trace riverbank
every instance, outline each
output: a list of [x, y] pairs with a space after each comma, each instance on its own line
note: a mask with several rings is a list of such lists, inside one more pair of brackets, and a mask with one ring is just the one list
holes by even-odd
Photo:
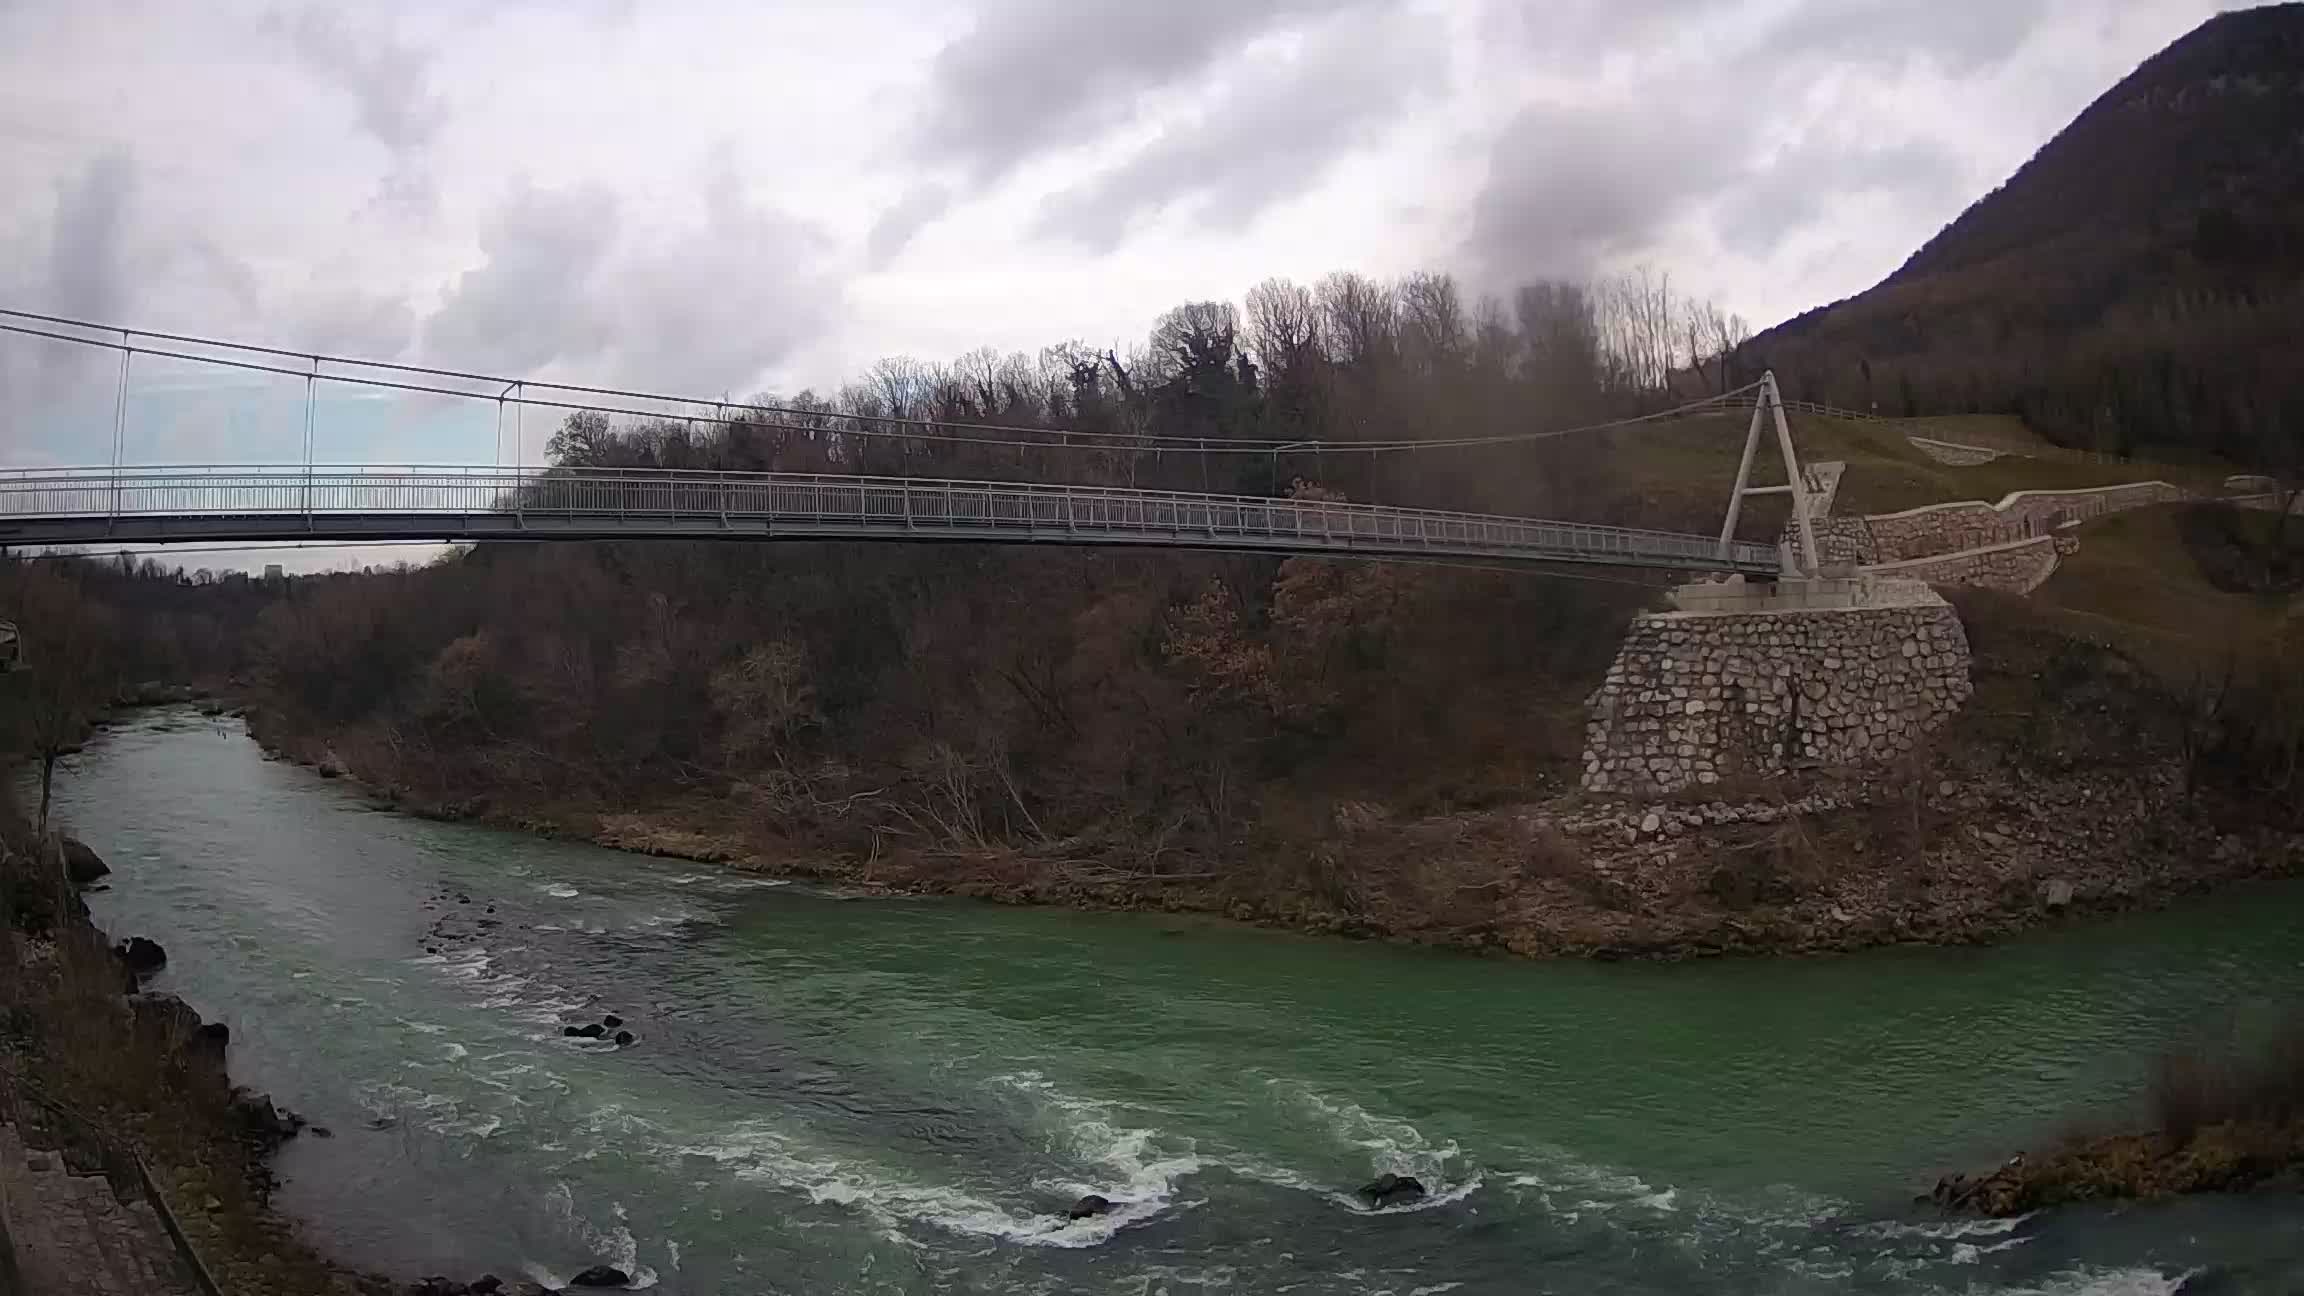
[[2159, 1199], [2185, 1194], [2304, 1188], [2304, 1018], [2291, 1011], [2282, 1024], [2251, 1039], [2199, 1043], [2164, 1054], [2154, 1072], [2146, 1102], [2151, 1127], [2140, 1131], [2072, 1131], [2033, 1154], [2015, 1156], [1987, 1174], [1972, 1176], [1955, 1173], [1939, 1181], [1926, 1200], [1949, 1211], [2006, 1219], [2050, 1207], [2105, 1201]]
[[[290, 1224], [271, 1209], [273, 1150], [291, 1131], [266, 1098], [233, 1087], [225, 1063], [229, 1032], [166, 994], [145, 994], [74, 891], [60, 888], [56, 871], [21, 825], [10, 824], [0, 838], [0, 869], [10, 901], [0, 927], [0, 961], [11, 970], [0, 990], [0, 1089], [8, 1090], [0, 1113], [41, 1123], [65, 1145], [67, 1161], [106, 1164], [110, 1144], [132, 1148], [144, 1158], [184, 1233], [220, 1283], [235, 1293], [277, 1293], [281, 1296], [375, 1296], [393, 1287], [331, 1264], [297, 1240]], [[70, 1103], [61, 1113], [42, 1104]]]
[[[0, 964], [10, 971], [0, 982], [0, 1119], [39, 1133], [39, 1147], [58, 1150], [65, 1163], [87, 1174], [103, 1167], [121, 1191], [144, 1192], [120, 1154], [139, 1157], [163, 1198], [166, 1213], [216, 1284], [234, 1296], [387, 1296], [439, 1289], [408, 1286], [336, 1263], [303, 1241], [291, 1221], [273, 1207], [275, 1153], [292, 1138], [333, 1136], [231, 1079], [227, 1059], [232, 1033], [171, 994], [147, 992], [141, 983], [165, 965], [164, 947], [138, 938], [130, 957], [96, 924], [76, 890], [57, 884], [58, 862], [11, 818], [0, 830]], [[74, 871], [81, 879], [104, 874], [97, 853], [72, 841]]]
[[1986, 717], [1923, 758], [1874, 776], [1787, 779], [1760, 796], [1647, 804], [1596, 801], [1576, 793], [1488, 811], [1400, 818], [1371, 803], [1342, 802], [1308, 838], [1244, 843], [1231, 858], [1145, 858], [1140, 843], [1070, 843], [921, 851], [898, 843], [870, 854], [826, 850], [780, 833], [737, 798], [696, 796], [665, 804], [597, 809], [479, 795], [452, 803], [422, 797], [384, 773], [345, 760], [327, 739], [291, 736], [261, 710], [249, 713], [250, 732], [272, 754], [361, 782], [378, 805], [425, 817], [521, 830], [623, 850], [891, 894], [936, 895], [1093, 910], [1214, 915], [1266, 927], [1533, 957], [1678, 959], [1722, 955], [1819, 954], [1898, 944], [1977, 944], [2056, 922], [2157, 907], [2217, 888], [2304, 872], [2304, 836], [2251, 822], [2247, 807], [2191, 790], [2178, 760], [2132, 745], [2109, 759], [2068, 728], [2056, 762], [2016, 759]]

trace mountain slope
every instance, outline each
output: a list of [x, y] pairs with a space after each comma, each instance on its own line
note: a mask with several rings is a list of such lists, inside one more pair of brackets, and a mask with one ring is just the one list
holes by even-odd
[[1801, 316], [1753, 340], [1750, 356], [1777, 369], [1794, 394], [1899, 413], [2017, 412], [2059, 442], [2115, 451], [2212, 452], [2258, 464], [2304, 466], [2304, 239], [2304, 3], [2222, 14], [2169, 46], [2096, 101], [1999, 189], [1978, 202], [1872, 291]]

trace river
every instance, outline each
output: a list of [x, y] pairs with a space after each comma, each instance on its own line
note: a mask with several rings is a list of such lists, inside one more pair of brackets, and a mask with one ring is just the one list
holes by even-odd
[[[283, 1149], [281, 1205], [337, 1257], [390, 1273], [561, 1279], [604, 1260], [664, 1293], [1249, 1293], [2160, 1292], [2210, 1261], [2294, 1267], [2304, 1256], [2304, 1216], [2293, 1197], [2225, 1198], [2048, 1213], [2015, 1223], [1946, 1220], [1909, 1200], [1945, 1168], [1986, 1166], [2081, 1114], [2114, 1119], [2160, 1041], [2304, 992], [2304, 888], [2276, 885], [1983, 949], [1887, 950], [1836, 959], [1649, 965], [1505, 962], [1168, 919], [870, 897], [376, 811], [352, 788], [263, 757], [238, 724], [170, 710], [142, 713], [105, 734], [58, 782], [59, 817], [109, 859], [115, 876], [91, 902], [108, 930], [160, 939], [172, 960], [157, 984], [233, 1027], [232, 1071], [335, 1133]], [[1368, 1212], [1351, 1190], [1381, 1171], [1416, 1174], [1434, 1193], [1419, 1207]], [[615, 1013], [638, 1038], [625, 1049], [561, 1034]], [[1052, 1212], [1090, 1191], [1119, 1203], [1113, 1215], [1069, 1224]]]

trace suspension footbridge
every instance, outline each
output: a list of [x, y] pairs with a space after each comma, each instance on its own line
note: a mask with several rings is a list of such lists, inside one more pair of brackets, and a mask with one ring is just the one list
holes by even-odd
[[[1705, 405], [1749, 405], [1753, 421], [1727, 524], [1719, 536], [1310, 498], [1280, 498], [1100, 485], [958, 480], [941, 477], [570, 466], [319, 464], [310, 461], [315, 388], [323, 382], [496, 403], [500, 429], [507, 406], [644, 418], [668, 417], [632, 401], [681, 402], [687, 420], [792, 427], [773, 419], [807, 416], [812, 436], [894, 438], [1102, 453], [1185, 452], [1193, 442], [1169, 438], [790, 411], [300, 353], [0, 310], [0, 331], [121, 356], [111, 465], [0, 469], [0, 546], [214, 543], [672, 539], [957, 542], [1151, 547], [1775, 574], [1814, 558], [1734, 538], [1735, 517], [1744, 495], [1773, 492], [1801, 494], [1796, 466], [1783, 487], [1748, 486], [1753, 453], [1771, 411], [1788, 465], [1792, 452], [1773, 378]], [[303, 380], [306, 462], [151, 466], [123, 463], [131, 360], [140, 355]], [[1514, 438], [1335, 444], [1334, 452], [1383, 453]], [[1317, 442], [1222, 444], [1197, 441], [1199, 451], [1258, 454], [1321, 448]]]

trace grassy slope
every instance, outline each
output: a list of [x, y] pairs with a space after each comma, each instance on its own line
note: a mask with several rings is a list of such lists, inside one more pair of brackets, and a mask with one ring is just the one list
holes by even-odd
[[[2032, 599], [2058, 628], [2084, 641], [2120, 648], [2171, 678], [2187, 678], [2223, 647], [2277, 624], [2297, 600], [2224, 593], [2208, 583], [2178, 529], [2174, 506], [2117, 513], [2082, 527], [2080, 549]], [[1908, 443], [1911, 431], [1970, 444], [2037, 445], [2041, 440], [2014, 417], [1972, 416], [1873, 423], [1795, 416], [1793, 432], [1804, 460], [1847, 462], [1835, 510], [1838, 514], [1883, 513], [1952, 501], [1996, 501], [2016, 490], [2074, 489], [2159, 479], [2212, 489], [2232, 470], [2228, 465], [2118, 464], [2012, 457], [1966, 468], [1936, 462]], [[1705, 418], [1616, 433], [1613, 450], [1638, 472], [1611, 505], [1650, 524], [1705, 530], [1717, 526], [1742, 447], [1744, 418]], [[1741, 535], [1754, 540], [1774, 539], [1787, 513], [1781, 497], [1764, 497], [1749, 504]], [[1769, 485], [1783, 480], [1771, 441], [1755, 464], [1755, 483]]]
[[1902, 420], [1895, 426], [1903, 433], [1972, 446], [1995, 447], [2023, 450], [2052, 449], [2052, 445], [2016, 416], [1977, 414], [1934, 416]]
[[[2038, 443], [2017, 420], [1988, 416], [1872, 423], [1795, 415], [1792, 424], [1797, 449], [1805, 461], [1843, 461], [1848, 465], [1834, 510], [1839, 514], [1893, 512], [1933, 504], [1973, 500], [1995, 502], [2013, 491], [2075, 489], [2161, 479], [2208, 487], [2219, 481], [2229, 468], [2085, 462], [2009, 457], [1965, 468], [1939, 463], [1911, 445], [1906, 435], [1916, 429], [1945, 438], [1973, 423], [1995, 444]], [[1635, 484], [1621, 488], [1610, 505], [1651, 525], [1708, 530], [1717, 526], [1742, 448], [1747, 418], [1714, 417], [1654, 425], [1614, 434], [1610, 448], [1623, 464], [1636, 465]], [[1765, 497], [1750, 504], [1739, 534], [1754, 540], [1774, 539], [1787, 515], [1782, 499]], [[1771, 437], [1755, 461], [1754, 484], [1780, 484], [1783, 478]]]
[[[2234, 594], [2210, 585], [2178, 528], [2176, 505], [2129, 511], [2101, 519], [2080, 528], [2080, 548], [2033, 597], [2073, 636], [2127, 651], [2156, 671], [2180, 683], [2203, 666], [2214, 667], [2225, 647], [2250, 641], [2290, 616], [2298, 601], [2294, 596]], [[2267, 528], [2275, 520], [2268, 513], [2254, 523]]]

